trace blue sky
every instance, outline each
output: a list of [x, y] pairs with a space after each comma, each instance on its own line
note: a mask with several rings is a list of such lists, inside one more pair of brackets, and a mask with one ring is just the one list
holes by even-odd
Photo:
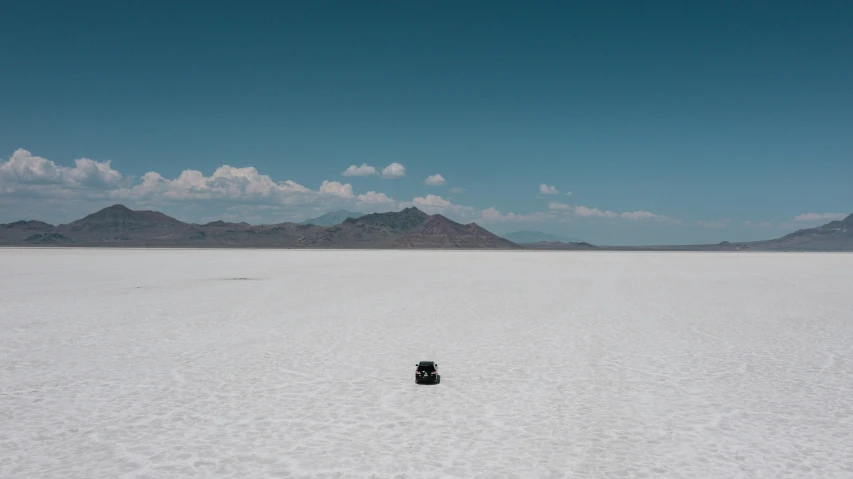
[[[184, 220], [239, 219], [255, 223], [299, 220], [331, 210], [386, 211], [412, 205], [465, 222], [474, 221], [496, 232], [539, 230], [606, 244], [690, 243], [769, 238], [853, 213], [853, 3], [847, 1], [583, 2], [196, 2], [82, 2], [15, 2], [4, 5], [0, 49], [0, 221], [35, 218], [61, 223], [114, 203], [163, 211]], [[375, 168], [362, 176], [344, 175], [349, 166]], [[432, 174], [445, 180], [424, 184]]]

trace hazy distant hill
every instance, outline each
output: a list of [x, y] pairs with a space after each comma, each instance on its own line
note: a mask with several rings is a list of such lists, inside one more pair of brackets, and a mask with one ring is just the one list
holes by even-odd
[[605, 249], [605, 247], [601, 247], [595, 246], [586, 242], [561, 242], [539, 241], [541, 242], [529, 243], [520, 243], [521, 246], [527, 249], [542, 250], [584, 250]]
[[581, 240], [576, 238], [570, 238], [542, 232], [538, 231], [517, 231], [505, 234], [500, 236], [515, 243], [529, 243], [550, 242], [573, 243], [581, 242]]
[[817, 227], [799, 230], [776, 239], [764, 241], [745, 243], [733, 243], [743, 249], [821, 251], [853, 251], [853, 213], [841, 221], [833, 221]]
[[746, 242], [733, 242], [725, 241], [715, 244], [656, 246], [633, 247], [629, 246], [617, 247], [598, 247], [603, 250], [664, 251], [809, 251], [840, 252], [853, 251], [853, 213], [841, 221], [833, 221], [817, 227], [802, 229], [775, 239]]
[[339, 224], [346, 220], [348, 218], [357, 218], [363, 216], [363, 213], [357, 213], [344, 210], [339, 210], [337, 211], [330, 212], [316, 218], [312, 218], [299, 223], [302, 224], [311, 224], [319, 226], [331, 226]]

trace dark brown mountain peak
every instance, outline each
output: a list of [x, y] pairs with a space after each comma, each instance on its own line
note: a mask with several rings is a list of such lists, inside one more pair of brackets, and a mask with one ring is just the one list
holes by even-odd
[[418, 228], [395, 240], [396, 246], [408, 248], [452, 248], [493, 249], [516, 249], [521, 247], [517, 244], [497, 236], [473, 223], [462, 225], [439, 214], [431, 216]]
[[242, 229], [247, 229], [251, 227], [250, 223], [244, 222], [235, 223], [231, 222], [226, 222], [222, 220], [215, 220], [199, 226], [206, 228], [219, 228]]
[[117, 212], [123, 212], [130, 213], [134, 211], [124, 205], [120, 204], [115, 204], [108, 207], [102, 209], [100, 212], [106, 212], [110, 211]]
[[123, 205], [117, 204], [102, 209], [83, 218], [66, 225], [72, 230], [121, 229], [157, 228], [187, 226], [185, 223], [157, 211], [143, 210], [132, 210]]
[[473, 222], [466, 225], [465, 226], [469, 231], [473, 233], [475, 232], [479, 234], [491, 234], [490, 232], [476, 223], [474, 222]]
[[425, 223], [431, 216], [414, 207], [408, 207], [398, 212], [376, 213], [368, 214], [355, 219], [349, 218], [344, 221], [341, 225], [367, 225], [387, 228], [387, 229], [395, 233], [403, 233], [419, 227]]
[[445, 217], [439, 214], [428, 216], [428, 219], [417, 229], [417, 233], [424, 234], [456, 234], [460, 232], [464, 229], [464, 226]]
[[418, 231], [419, 233], [434, 234], [459, 234], [479, 236], [494, 236], [492, 233], [473, 222], [466, 224], [462, 224], [454, 221], [440, 214], [436, 214], [431, 216]]

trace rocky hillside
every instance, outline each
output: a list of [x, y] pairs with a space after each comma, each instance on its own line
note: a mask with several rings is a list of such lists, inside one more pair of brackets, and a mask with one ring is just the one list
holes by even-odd
[[350, 218], [338, 225], [333, 226], [299, 241], [300, 245], [308, 246], [349, 248], [353, 247], [376, 248], [461, 248], [498, 249], [516, 249], [521, 247], [495, 235], [473, 223], [465, 225], [453, 221], [441, 215], [429, 215], [413, 206], [396, 212], [367, 214], [358, 218]]
[[54, 227], [52, 231], [70, 239], [74, 243], [94, 243], [166, 241], [180, 241], [190, 237], [194, 226], [156, 211], [144, 210], [132, 210], [122, 205], [113, 205], [86, 216], [71, 223]]
[[764, 241], [736, 244], [741, 249], [766, 250], [828, 251], [853, 251], [853, 213], [842, 220], [830, 222], [814, 228], [802, 229], [776, 239]]
[[0, 224], [0, 245], [9, 245], [22, 244], [27, 242], [29, 237], [31, 241], [45, 234], [50, 234], [54, 227], [53, 225], [39, 221], [22, 221], [24, 220], [6, 224]]
[[356, 218], [349, 217], [339, 224], [327, 227], [311, 224], [282, 223], [269, 225], [255, 225], [218, 221], [201, 224], [186, 223], [157, 211], [132, 210], [122, 205], [113, 205], [64, 225], [55, 226], [36, 221], [22, 221], [0, 225], [0, 245], [135, 246], [179, 247], [330, 248], [518, 248], [518, 245], [498, 237], [474, 224], [462, 225], [438, 215], [431, 216], [416, 208], [409, 208], [396, 212], [370, 214]]
[[433, 215], [418, 227], [414, 228], [395, 240], [395, 245], [399, 247], [412, 248], [449, 248], [486, 249], [521, 249], [519, 245], [498, 236], [486, 230], [474, 223], [464, 225], [453, 221], [441, 215]]

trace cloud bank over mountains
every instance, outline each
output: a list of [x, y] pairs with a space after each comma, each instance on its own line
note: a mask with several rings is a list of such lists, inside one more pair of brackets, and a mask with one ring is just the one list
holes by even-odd
[[[489, 224], [524, 223], [558, 223], [570, 221], [615, 221], [696, 225], [703, 228], [724, 229], [730, 224], [730, 219], [715, 219], [690, 222], [643, 210], [612, 211], [586, 205], [549, 201], [545, 210], [527, 213], [503, 212], [493, 206], [482, 208], [457, 204], [437, 193], [406, 199], [397, 199], [377, 190], [357, 191], [351, 183], [324, 179], [315, 189], [288, 179], [276, 180], [252, 167], [237, 167], [222, 165], [209, 174], [196, 170], [184, 170], [176, 178], [167, 178], [153, 170], [138, 177], [125, 175], [113, 168], [110, 162], [81, 158], [74, 160], [72, 166], [64, 166], [19, 148], [0, 167], [0, 202], [7, 216], [17, 216], [18, 212], [37, 213], [40, 207], [48, 211], [62, 211], [75, 204], [88, 209], [93, 203], [124, 202], [139, 208], [173, 206], [199, 210], [203, 217], [245, 214], [248, 220], [263, 221], [267, 218], [295, 221], [333, 209], [348, 208], [364, 212], [395, 211], [412, 205], [430, 214], [438, 213], [459, 221]], [[399, 180], [406, 177], [406, 166], [395, 161], [381, 169], [367, 164], [351, 165], [341, 173], [346, 177], [377, 176], [381, 178]], [[844, 213], [810, 213], [797, 215], [785, 223], [817, 223], [844, 218]], [[441, 174], [432, 174], [421, 183], [428, 186], [442, 186], [448, 183]], [[542, 184], [538, 186], [541, 195], [556, 195], [561, 192], [553, 185]], [[742, 222], [751, 228], [772, 227], [771, 222]], [[451, 193], [465, 191], [456, 186], [447, 191]], [[20, 219], [9, 217], [0, 220]]]

